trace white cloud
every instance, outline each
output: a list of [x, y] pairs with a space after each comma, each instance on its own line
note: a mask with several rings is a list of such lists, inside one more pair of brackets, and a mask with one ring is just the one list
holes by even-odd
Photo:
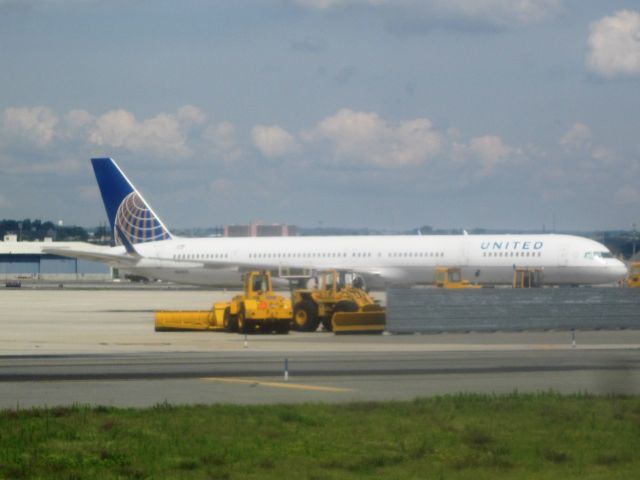
[[560, 143], [565, 149], [569, 151], [586, 149], [590, 147], [592, 135], [591, 130], [587, 125], [580, 123], [576, 123], [562, 136]]
[[68, 112], [64, 117], [65, 122], [72, 128], [82, 128], [93, 123], [95, 119], [95, 117], [85, 110], [76, 109]]
[[221, 123], [209, 125], [204, 132], [204, 138], [211, 144], [213, 153], [220, 156], [227, 162], [232, 161], [239, 157], [242, 153], [237, 141], [237, 135], [235, 126], [229, 122], [219, 122]]
[[[179, 108], [175, 113], [161, 113], [153, 117], [138, 120], [133, 113], [124, 109], [112, 110], [98, 116], [81, 109], [72, 110], [58, 117], [45, 107], [7, 109], [4, 115], [3, 132], [19, 133], [39, 145], [48, 144], [53, 158], [39, 158], [38, 163], [18, 164], [12, 161], [6, 162], [14, 173], [19, 171], [41, 173], [53, 171], [68, 172], [79, 168], [80, 163], [59, 160], [77, 154], [78, 149], [98, 154], [118, 154], [115, 150], [119, 149], [161, 159], [183, 159], [197, 153], [198, 157], [220, 159], [228, 163], [235, 161], [243, 155], [243, 148], [239, 141], [237, 129], [231, 122], [207, 123], [207, 116], [198, 107], [187, 105]], [[278, 125], [257, 125], [250, 132], [252, 145], [264, 156], [270, 158], [282, 157], [304, 150], [303, 157], [308, 164], [317, 161], [345, 165], [364, 165], [373, 170], [414, 168], [429, 162], [434, 166], [446, 166], [448, 158], [460, 162], [470, 160], [478, 162], [481, 176], [490, 173], [496, 166], [522, 154], [521, 150], [506, 145], [500, 137], [489, 135], [466, 140], [457, 132], [439, 132], [428, 118], [417, 118], [394, 122], [384, 119], [374, 112], [362, 112], [343, 108], [297, 136]], [[605, 161], [613, 155], [607, 149], [590, 147], [590, 130], [586, 125], [576, 124], [564, 136], [562, 142], [567, 145], [587, 143], [591, 157]]]
[[[97, 116], [83, 109], [74, 109], [58, 116], [45, 106], [8, 108], [0, 115], [0, 153], [8, 147], [17, 146], [23, 151], [40, 154], [42, 148], [47, 147], [52, 155], [58, 159], [71, 153], [75, 155], [79, 150], [87, 151], [92, 150], [94, 154], [113, 154], [113, 150], [120, 149], [164, 159], [180, 159], [192, 156], [194, 149], [199, 149], [199, 153], [206, 155], [208, 146], [212, 145], [214, 152], [223, 156], [225, 160], [236, 158], [241, 151], [237, 144], [235, 127], [227, 122], [205, 126], [207, 117], [197, 106], [183, 105], [174, 113], [161, 113], [149, 118], [138, 120], [133, 113], [124, 109], [116, 109]], [[46, 161], [44, 157], [39, 160], [41, 169]], [[11, 159], [3, 163], [14, 163]]]
[[206, 120], [206, 115], [198, 108], [194, 106], [190, 105], [186, 105], [181, 107], [177, 110], [177, 118], [180, 123], [187, 125], [198, 125], [203, 124]]
[[43, 147], [49, 144], [53, 139], [58, 119], [50, 109], [42, 106], [32, 107], [8, 108], [4, 110], [2, 117], [2, 133], [11, 141], [20, 140], [35, 144], [39, 147]]
[[488, 175], [497, 165], [505, 163], [523, 154], [522, 150], [508, 146], [500, 137], [493, 135], [486, 135], [472, 138], [468, 144], [460, 143], [454, 143], [452, 146], [452, 155], [455, 160], [471, 159], [475, 159], [479, 161], [481, 166], [480, 175]]
[[123, 109], [108, 112], [97, 118], [95, 126], [89, 136], [90, 142], [98, 146], [116, 148], [124, 148], [136, 153], [148, 153], [166, 158], [183, 157], [189, 156], [192, 152], [187, 145], [187, 138], [184, 131], [193, 120], [191, 116], [185, 123], [184, 116], [181, 123], [179, 115], [163, 114], [138, 122], [133, 114]]
[[573, 154], [579, 154], [604, 163], [612, 163], [615, 159], [615, 152], [610, 148], [593, 144], [592, 133], [591, 128], [582, 123], [578, 122], [571, 127], [560, 139], [560, 143], [566, 153]]
[[155, 117], [144, 120], [134, 134], [130, 137], [128, 142], [129, 148], [133, 151], [146, 151], [158, 153], [162, 155], [168, 155], [187, 156], [192, 152], [187, 146], [187, 139], [182, 130], [182, 126], [175, 116], [167, 114], [160, 114]]
[[595, 73], [607, 78], [612, 78], [618, 76], [640, 76], [640, 12], [622, 10], [591, 24], [588, 42], [589, 49], [586, 60], [587, 67]]
[[265, 156], [272, 158], [283, 156], [293, 152], [297, 149], [297, 145], [295, 139], [291, 133], [276, 125], [272, 126], [257, 125], [252, 130], [252, 140], [255, 147]]
[[592, 158], [606, 164], [611, 163], [615, 160], [615, 152], [610, 148], [600, 146], [592, 147], [591, 154]]
[[123, 109], [111, 111], [101, 116], [97, 119], [95, 127], [89, 136], [89, 140], [93, 143], [100, 146], [123, 147], [130, 136], [137, 128], [137, 122], [133, 114]]
[[358, 112], [347, 109], [342, 109], [333, 116], [325, 118], [313, 130], [303, 133], [303, 138], [309, 142], [326, 141], [331, 145], [335, 161], [347, 163], [362, 164], [388, 168], [420, 165], [441, 152], [442, 143], [441, 135], [434, 130], [430, 119], [422, 118], [406, 121], [396, 125], [388, 123], [373, 112]]

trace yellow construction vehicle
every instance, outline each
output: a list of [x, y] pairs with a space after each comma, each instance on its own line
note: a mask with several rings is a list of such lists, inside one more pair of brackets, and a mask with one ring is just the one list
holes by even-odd
[[473, 284], [469, 281], [462, 278], [461, 268], [457, 267], [438, 267], [436, 270], [435, 285], [440, 288], [453, 289], [468, 289], [481, 288], [480, 285]]
[[640, 262], [634, 262], [629, 265], [629, 272], [626, 281], [626, 286], [634, 288], [640, 288]]
[[271, 271], [253, 271], [245, 275], [245, 286], [244, 293], [233, 297], [223, 315], [223, 324], [225, 331], [233, 332], [250, 333], [256, 330], [263, 332], [289, 333], [291, 321], [293, 313], [291, 299], [273, 292]]
[[333, 270], [319, 272], [319, 287], [315, 288], [294, 290], [293, 295], [294, 310], [293, 321], [294, 327], [300, 331], [315, 331], [321, 322], [326, 331], [332, 331], [336, 333], [359, 332], [383, 332], [385, 327], [385, 311], [368, 293], [349, 282], [346, 273]]
[[512, 285], [513, 288], [538, 288], [543, 286], [543, 270], [538, 268], [514, 268], [514, 275]]
[[230, 302], [220, 302], [215, 304], [210, 311], [155, 311], [155, 331], [196, 330], [223, 330], [229, 332], [251, 333], [257, 330], [263, 333], [273, 332], [281, 334], [289, 333], [292, 316], [291, 300], [287, 297], [273, 293], [271, 272], [252, 271], [244, 275], [244, 293], [233, 297]]

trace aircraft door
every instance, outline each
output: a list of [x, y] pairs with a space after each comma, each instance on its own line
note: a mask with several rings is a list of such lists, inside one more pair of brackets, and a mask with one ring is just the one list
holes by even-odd
[[470, 241], [468, 235], [464, 235], [462, 244], [459, 252], [460, 260], [459, 264], [461, 267], [465, 267], [469, 265], [469, 259]]
[[567, 244], [564, 244], [560, 245], [558, 262], [560, 266], [568, 266], [569, 264], [569, 245]]

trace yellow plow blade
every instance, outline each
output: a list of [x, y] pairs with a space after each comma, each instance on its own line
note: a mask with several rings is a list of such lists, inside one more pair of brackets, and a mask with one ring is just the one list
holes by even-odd
[[382, 333], [385, 329], [386, 318], [384, 310], [375, 310], [371, 311], [351, 312], [338, 312], [334, 314], [332, 320], [333, 332], [337, 334], [344, 333]]
[[191, 331], [214, 330], [222, 330], [222, 325], [216, 322], [216, 313], [214, 309], [207, 311], [155, 311], [155, 331]]

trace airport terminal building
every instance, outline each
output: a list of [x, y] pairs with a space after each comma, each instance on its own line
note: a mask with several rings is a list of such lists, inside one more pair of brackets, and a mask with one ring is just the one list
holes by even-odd
[[[51, 239], [46, 239], [41, 242], [19, 242], [16, 235], [6, 235], [0, 245], [0, 278], [5, 281], [37, 279], [58, 281], [63, 280], [108, 280], [112, 278], [112, 271], [109, 267], [101, 263], [57, 256], [43, 253], [43, 248], [54, 246]], [[83, 242], [55, 242], [55, 247], [83, 248], [88, 245]]]

